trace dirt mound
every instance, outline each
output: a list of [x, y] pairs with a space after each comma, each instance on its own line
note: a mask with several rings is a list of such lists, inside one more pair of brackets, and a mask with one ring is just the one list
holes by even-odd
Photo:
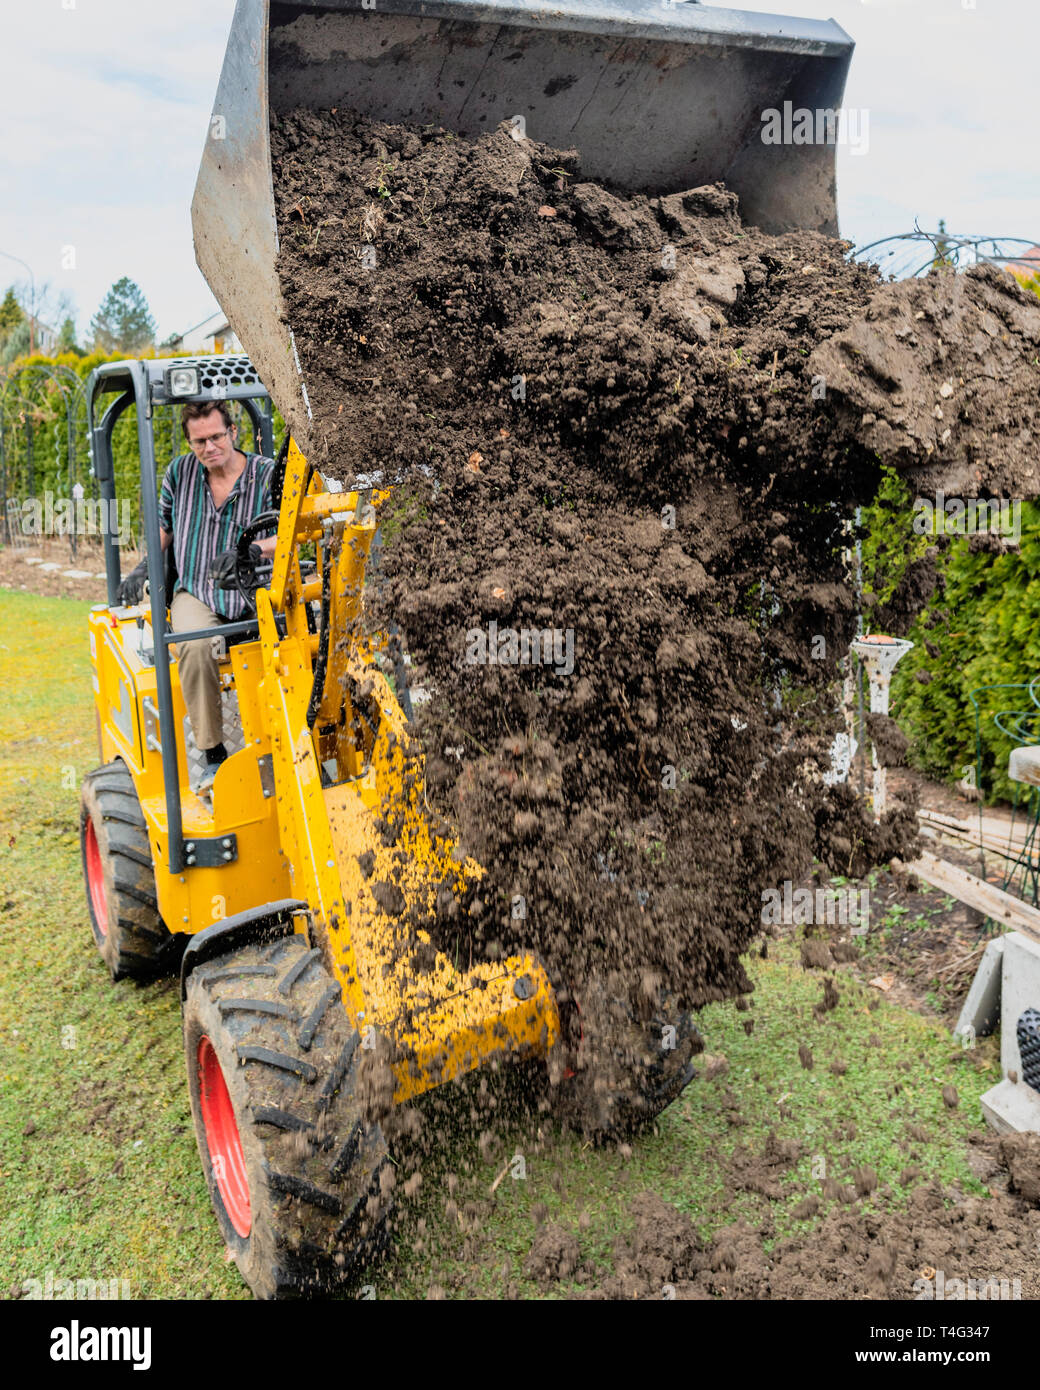
[[1011, 1134], [1000, 1139], [1000, 1157], [1010, 1171], [1011, 1187], [1025, 1202], [1040, 1207], [1040, 1134]]
[[590, 1297], [648, 1297], [652, 1289], [660, 1297], [674, 1291], [676, 1297], [689, 1296], [689, 1281], [710, 1262], [704, 1245], [686, 1216], [652, 1192], [644, 1192], [633, 1199], [628, 1212], [636, 1223], [632, 1234], [617, 1244], [616, 1275], [599, 1290], [590, 1292]]
[[980, 265], [963, 274], [947, 272], [885, 285], [873, 294], [868, 312], [813, 351], [809, 369], [823, 377], [845, 428], [889, 465], [917, 468], [921, 486], [939, 487], [949, 496], [971, 497], [983, 492], [1019, 498], [1037, 494], [1036, 438], [1040, 427], [1036, 350], [1040, 345], [1040, 301], [1012, 276], [989, 265]]
[[540, 1227], [523, 1266], [525, 1275], [545, 1283], [570, 1278], [578, 1267], [579, 1253], [579, 1243], [574, 1235], [555, 1224], [546, 1224]]
[[[1035, 1255], [1040, 1232], [1040, 1211], [1022, 1195], [995, 1189], [991, 1198], [968, 1197], [931, 1183], [912, 1192], [904, 1210], [880, 1212], [860, 1210], [855, 1205], [876, 1189], [876, 1174], [864, 1167], [841, 1194], [846, 1207], [832, 1209], [809, 1235], [778, 1240], [767, 1254], [766, 1243], [776, 1238], [770, 1225], [755, 1229], [741, 1221], [717, 1233], [711, 1241], [701, 1240], [688, 1217], [653, 1193], [640, 1194], [629, 1206], [634, 1229], [615, 1243], [614, 1270], [582, 1296], [594, 1298], [673, 1298], [900, 1299], [1040, 1298], [1040, 1268]], [[744, 1155], [740, 1187], [766, 1192], [775, 1184], [776, 1156], [768, 1152], [756, 1162]], [[811, 1193], [794, 1213], [803, 1219], [815, 1215], [820, 1201]], [[990, 1139], [982, 1147], [995, 1150], [998, 1141]]]
[[[505, 126], [473, 142], [441, 130], [382, 125], [343, 111], [287, 115], [272, 134], [282, 284], [314, 415], [310, 459], [343, 482], [377, 471], [397, 488], [386, 522], [374, 622], [399, 624], [416, 667], [416, 741], [425, 753], [425, 794], [487, 871], [478, 896], [460, 905], [446, 896], [434, 937], [454, 955], [494, 958], [521, 946], [542, 956], [581, 1043], [574, 1063], [598, 1078], [601, 1108], [620, 1105], [617, 1072], [655, 1066], [663, 1031], [689, 1010], [748, 989], [739, 957], [760, 927], [762, 890], [803, 874], [814, 856], [846, 875], [915, 848], [912, 807], [873, 827], [850, 790], [821, 782], [837, 721], [837, 664], [853, 632], [855, 602], [843, 558], [850, 508], [873, 497], [879, 477], [877, 439], [852, 412], [857, 333], [871, 325], [871, 382], [882, 370], [884, 341], [903, 354], [902, 317], [876, 308], [901, 300], [833, 241], [811, 232], [771, 237], [741, 223], [735, 197], [719, 185], [657, 197], [623, 197], [581, 180], [579, 154], [513, 140]], [[968, 291], [952, 290], [933, 339], [1000, 296], [985, 276]], [[1001, 301], [1017, 336], [973, 361], [1008, 365], [1032, 332], [1028, 311], [1010, 289]], [[916, 386], [941, 389], [939, 347], [914, 367]], [[998, 407], [991, 392], [974, 391], [973, 428]], [[913, 449], [890, 447], [885, 457], [918, 462]]]

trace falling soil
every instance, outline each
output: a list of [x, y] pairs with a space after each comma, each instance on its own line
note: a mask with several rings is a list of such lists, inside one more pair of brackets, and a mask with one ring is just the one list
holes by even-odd
[[891, 717], [877, 713], [871, 713], [866, 716], [867, 731], [881, 766], [897, 768], [905, 765], [909, 743], [906, 736]]
[[629, 1073], [651, 1065], [664, 1027], [679, 1023], [683, 1062], [697, 1049], [686, 1012], [749, 988], [739, 957], [760, 928], [762, 890], [802, 876], [814, 856], [844, 874], [914, 851], [914, 808], [900, 805], [875, 827], [850, 789], [822, 782], [838, 720], [838, 664], [853, 633], [856, 603], [844, 556], [852, 507], [874, 497], [882, 461], [1004, 480], [1025, 470], [1036, 399], [1024, 400], [1040, 331], [1040, 308], [1010, 279], [985, 270], [935, 283], [883, 287], [874, 271], [845, 259], [845, 245], [808, 231], [772, 237], [741, 223], [736, 198], [719, 184], [655, 197], [619, 195], [581, 179], [580, 154], [513, 139], [505, 126], [472, 142], [440, 129], [382, 125], [343, 110], [290, 113], [272, 131], [280, 278], [315, 421], [306, 448], [314, 465], [344, 482], [376, 473], [394, 485], [370, 615], [378, 626], [398, 625], [413, 663], [414, 755], [422, 749], [426, 799], [486, 871], [478, 892], [462, 903], [444, 892], [433, 939], [457, 958], [479, 960], [529, 948], [543, 960], [580, 1047], [569, 1059], [587, 1081], [592, 1127], [608, 1127]]

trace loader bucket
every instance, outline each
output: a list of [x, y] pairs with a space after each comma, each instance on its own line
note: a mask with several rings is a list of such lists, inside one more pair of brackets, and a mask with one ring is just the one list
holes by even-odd
[[334, 0], [289, 4], [268, 0], [238, 0], [192, 207], [197, 263], [297, 438], [307, 440], [310, 409], [298, 371], [275, 268], [277, 244], [268, 122], [293, 107], [349, 107], [379, 120], [439, 125], [471, 138], [520, 117], [531, 140], [581, 151], [583, 176], [625, 190], [663, 194], [722, 180], [738, 193], [745, 219], [771, 231], [805, 228], [837, 234], [833, 143], [764, 143], [764, 111], [790, 112], [839, 110], [853, 43], [837, 24], [709, 7], [687, 0], [573, 0], [542, 9], [535, 0]]

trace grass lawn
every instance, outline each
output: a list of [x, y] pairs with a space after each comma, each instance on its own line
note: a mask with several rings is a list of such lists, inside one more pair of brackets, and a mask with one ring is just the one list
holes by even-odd
[[[173, 983], [112, 985], [92, 943], [81, 880], [78, 841], [78, 784], [98, 761], [84, 603], [0, 590], [0, 1207], [0, 1293], [16, 1297], [27, 1278], [126, 1279], [135, 1298], [249, 1297], [219, 1238], [195, 1146], [185, 1082], [177, 991]], [[819, 1193], [821, 1168], [841, 1181], [859, 1164], [874, 1167], [880, 1185], [867, 1201], [877, 1206], [901, 1202], [907, 1126], [922, 1125], [932, 1138], [913, 1144], [922, 1175], [983, 1193], [966, 1164], [966, 1140], [982, 1123], [977, 1097], [1000, 1077], [993, 1042], [962, 1052], [941, 1025], [900, 1009], [841, 975], [841, 1003], [819, 1023], [811, 1012], [823, 993], [822, 975], [801, 970], [794, 947], [780, 943], [747, 964], [757, 987], [750, 1011], [713, 1005], [699, 1019], [709, 1053], [725, 1054], [729, 1074], [694, 1082], [651, 1132], [620, 1149], [596, 1150], [532, 1115], [503, 1133], [494, 1157], [485, 1157], [471, 1125], [465, 1087], [424, 1102], [429, 1121], [442, 1134], [415, 1200], [404, 1210], [396, 1255], [366, 1277], [379, 1297], [424, 1297], [433, 1286], [452, 1296], [542, 1296], [521, 1272], [537, 1218], [544, 1214], [579, 1233], [585, 1259], [607, 1262], [633, 1196], [648, 1187], [689, 1213], [705, 1235], [742, 1217], [756, 1224], [770, 1211], [779, 1235], [812, 1228], [791, 1211], [808, 1192]], [[739, 1147], [760, 1153], [771, 1130], [804, 1146], [804, 1158], [783, 1173], [780, 1201], [728, 1187], [725, 1160]], [[525, 1178], [506, 1176], [492, 1197], [490, 1184], [512, 1154], [524, 1156]], [[960, 1108], [947, 1111], [940, 1092], [950, 1082], [960, 1093]], [[811, 1070], [799, 1063], [800, 1043], [814, 1051]]]

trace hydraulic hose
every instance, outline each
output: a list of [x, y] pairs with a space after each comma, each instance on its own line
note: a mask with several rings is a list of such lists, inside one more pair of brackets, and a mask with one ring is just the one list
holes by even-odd
[[322, 700], [328, 663], [330, 627], [332, 559], [331, 552], [331, 537], [327, 534], [322, 547], [322, 589], [320, 635], [312, 688], [307, 713], [308, 728], [313, 729]]

